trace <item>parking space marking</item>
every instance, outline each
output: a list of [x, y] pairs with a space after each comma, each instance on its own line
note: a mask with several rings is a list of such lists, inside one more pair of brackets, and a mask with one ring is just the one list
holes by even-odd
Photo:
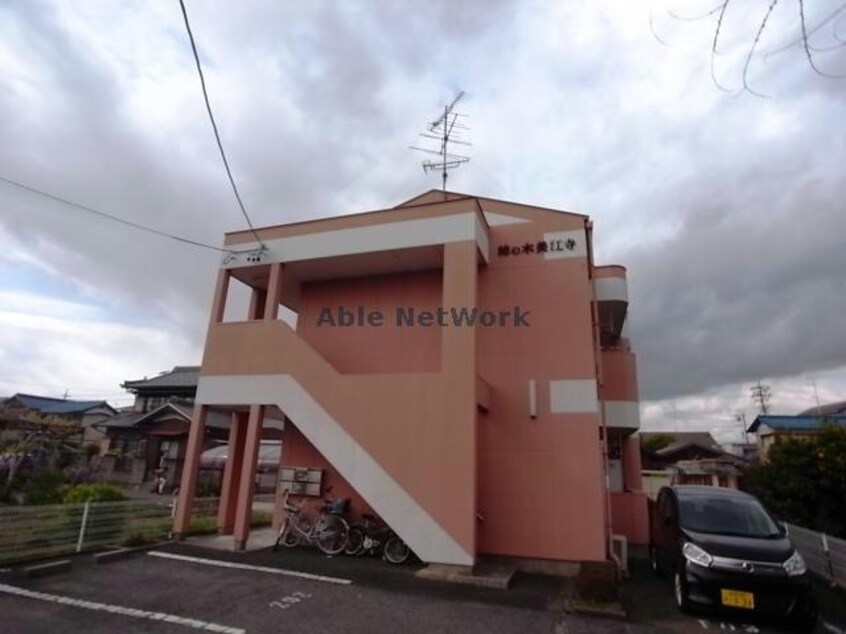
[[[756, 626], [748, 624], [740, 624], [736, 626], [732, 623], [728, 622], [719, 622], [720, 630], [737, 631], [739, 627], [744, 632], [750, 634], [758, 634], [759, 630]], [[706, 619], [699, 619], [698, 622], [702, 629], [709, 629], [711, 623]]]
[[348, 585], [353, 582], [349, 579], [339, 578], [291, 570], [260, 566], [210, 559], [196, 557], [165, 552], [153, 551], [149, 551], [148, 555], [162, 558], [214, 566], [225, 568], [255, 571], [307, 579], [309, 580], [342, 585]]
[[821, 621], [822, 627], [826, 630], [835, 634], [846, 634], [846, 630], [844, 630], [836, 626], [825, 621]]
[[225, 634], [246, 634], [246, 630], [241, 628], [227, 626], [210, 622], [168, 614], [85, 600], [53, 594], [32, 591], [5, 584], [0, 584], [0, 592], [38, 600], [51, 602], [85, 609], [112, 613], [128, 617], [164, 622]]
[[277, 601], [273, 601], [269, 603], [269, 607], [273, 607], [281, 609], [287, 609], [300, 602], [305, 599], [309, 599], [313, 595], [299, 591], [297, 591], [283, 597]]

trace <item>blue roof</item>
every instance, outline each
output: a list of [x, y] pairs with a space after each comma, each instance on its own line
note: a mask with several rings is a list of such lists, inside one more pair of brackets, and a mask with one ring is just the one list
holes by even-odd
[[42, 413], [51, 414], [70, 414], [83, 413], [95, 407], [106, 407], [112, 409], [107, 402], [102, 400], [96, 401], [82, 401], [62, 399], [24, 394], [16, 394], [7, 400], [6, 402], [17, 401], [26, 408], [35, 410]]
[[756, 432], [761, 425], [765, 425], [771, 429], [783, 431], [813, 431], [820, 430], [826, 422], [842, 427], [846, 427], [846, 415], [830, 416], [809, 416], [805, 415], [791, 416], [759, 415], [749, 428], [748, 432]]

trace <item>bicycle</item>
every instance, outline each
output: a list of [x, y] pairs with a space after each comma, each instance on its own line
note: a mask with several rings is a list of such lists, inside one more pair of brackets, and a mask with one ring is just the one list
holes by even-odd
[[312, 519], [305, 510], [306, 500], [298, 504], [289, 501], [289, 491], [285, 490], [283, 506], [287, 513], [286, 517], [281, 526], [272, 550], [277, 551], [280, 543], [289, 549], [301, 545], [315, 545], [326, 555], [337, 555], [345, 550], [350, 527], [343, 517], [349, 506], [349, 499], [324, 499], [324, 504], [316, 518]]
[[362, 514], [362, 523], [354, 525], [349, 529], [345, 553], [352, 556], [373, 555], [382, 554], [383, 558], [393, 564], [400, 564], [405, 562], [411, 554], [410, 549], [398, 535], [387, 525], [379, 523], [376, 517], [370, 514]]

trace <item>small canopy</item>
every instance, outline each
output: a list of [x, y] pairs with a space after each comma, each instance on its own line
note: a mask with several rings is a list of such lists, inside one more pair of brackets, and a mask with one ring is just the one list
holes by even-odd
[[[258, 468], [260, 471], [274, 468], [278, 468], [281, 454], [282, 445], [280, 441], [262, 441], [259, 448], [258, 463]], [[227, 443], [204, 451], [201, 455], [200, 466], [204, 469], [223, 469], [227, 458], [229, 448]]]

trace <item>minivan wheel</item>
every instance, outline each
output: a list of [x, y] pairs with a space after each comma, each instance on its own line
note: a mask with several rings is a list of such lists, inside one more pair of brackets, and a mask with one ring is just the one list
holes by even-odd
[[792, 624], [796, 630], [803, 632], [811, 632], [815, 631], [818, 618], [818, 614], [815, 605], [811, 602], [801, 613], [792, 620]]
[[681, 572], [676, 571], [673, 578], [673, 582], [674, 596], [677, 607], [681, 612], [689, 612], [690, 605], [687, 594], [687, 589]]

